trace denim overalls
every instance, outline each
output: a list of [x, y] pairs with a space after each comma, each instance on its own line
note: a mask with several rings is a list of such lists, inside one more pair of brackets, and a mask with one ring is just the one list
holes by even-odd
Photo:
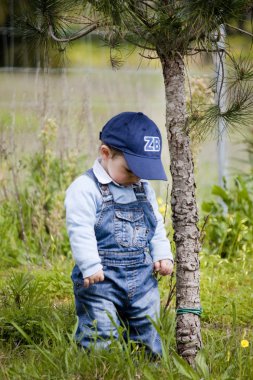
[[92, 341], [97, 347], [106, 348], [110, 343], [111, 337], [118, 338], [118, 331], [117, 326], [124, 324], [127, 328], [130, 339], [144, 344], [153, 354], [161, 354], [161, 347], [160, 338], [150, 319], [155, 320], [159, 317], [160, 302], [157, 281], [153, 274], [153, 262], [149, 250], [149, 243], [154, 234], [157, 223], [152, 207], [145, 194], [143, 184], [133, 186], [137, 201], [125, 204], [116, 203], [107, 184], [100, 184], [91, 169], [86, 173], [94, 180], [98, 186], [103, 198], [102, 209], [96, 220], [95, 231], [99, 255], [102, 263], [105, 277], [104, 281], [91, 285], [85, 289], [83, 285], [83, 277], [77, 265], [73, 268], [72, 279], [74, 286], [75, 301], [78, 320], [78, 327], [76, 333], [76, 339], [86, 349]]

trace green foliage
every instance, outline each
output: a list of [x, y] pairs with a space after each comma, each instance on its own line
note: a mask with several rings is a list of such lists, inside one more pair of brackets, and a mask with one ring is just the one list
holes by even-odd
[[198, 0], [187, 2], [171, 2], [157, 1], [153, 2], [137, 1], [115, 1], [111, 2], [106, 0], [97, 1], [93, 0], [85, 1], [75, 1], [53, 0], [41, 1], [37, 0], [26, 4], [25, 17], [18, 17], [17, 28], [21, 35], [38, 44], [47, 46], [51, 41], [61, 51], [63, 43], [58, 41], [67, 42], [68, 31], [80, 24], [80, 33], [72, 33], [70, 40], [83, 36], [83, 32], [87, 34], [95, 29], [101, 29], [103, 34], [118, 35], [122, 41], [130, 41], [135, 45], [150, 49], [158, 49], [161, 53], [172, 54], [178, 52], [187, 53], [187, 49], [191, 49], [194, 42], [199, 43], [202, 49], [208, 49], [214, 41], [214, 32], [219, 30], [220, 25], [229, 21], [233, 18], [240, 18], [248, 8], [248, 0], [234, 0], [228, 3], [220, 0], [209, 2]]
[[[217, 84], [215, 79], [209, 88], [209, 93], [203, 100], [202, 104], [197, 104], [200, 102], [193, 102], [195, 109], [191, 109], [190, 120], [190, 128], [198, 136], [199, 140], [204, 139], [208, 134], [213, 133], [218, 140], [221, 137], [217, 135], [217, 126], [220, 120], [228, 131], [240, 131], [251, 128], [253, 115], [252, 78], [253, 66], [250, 60], [239, 57], [238, 60], [230, 56], [230, 60], [228, 63], [228, 72], [222, 80], [224, 85], [222, 90], [224, 94], [223, 109], [220, 104], [221, 93], [217, 93]], [[218, 99], [217, 105], [213, 103], [213, 97], [210, 97], [210, 88], [217, 95]]]
[[203, 253], [200, 257], [201, 269], [201, 303], [204, 311], [201, 318], [203, 326], [215, 326], [215, 328], [223, 329], [232, 328], [236, 329], [251, 328], [252, 308], [248, 306], [252, 304], [252, 296], [249, 291], [253, 276], [252, 256], [236, 258], [232, 260], [222, 259], [217, 255], [208, 255]]
[[[202, 254], [201, 258], [202, 270], [202, 301], [204, 309], [202, 324], [203, 347], [196, 359], [196, 368], [193, 369], [175, 353], [175, 316], [172, 309], [161, 314], [161, 320], [156, 327], [162, 336], [163, 346], [163, 357], [159, 360], [151, 360], [136, 343], [126, 344], [123, 338], [124, 328], [119, 328], [119, 340], [113, 341], [110, 350], [97, 351], [93, 348], [88, 352], [81, 349], [74, 343], [73, 336], [76, 323], [73, 300], [70, 294], [72, 288], [69, 277], [70, 265], [67, 261], [46, 271], [35, 267], [30, 272], [19, 270], [9, 274], [0, 288], [0, 349], [1, 355], [0, 378], [24, 380], [45, 379], [85, 379], [123, 380], [127, 379], [154, 380], [162, 378], [171, 380], [202, 379], [234, 379], [247, 380], [253, 377], [252, 366], [253, 350], [252, 345], [253, 337], [252, 330], [251, 293], [247, 290], [253, 287], [252, 279], [253, 263], [251, 258], [247, 261], [242, 259], [231, 262], [220, 258], [216, 255], [209, 256]], [[161, 293], [166, 295], [167, 282], [164, 277], [160, 283]], [[241, 344], [243, 340], [249, 342], [249, 346]], [[54, 280], [54, 286], [49, 286]]]
[[240, 17], [244, 10], [248, 5], [248, 0], [237, 0], [229, 1], [217, 0], [213, 1], [193, 0], [195, 1], [185, 2], [181, 10], [181, 17], [188, 25], [192, 30], [196, 29], [197, 38], [202, 39], [205, 34], [205, 38], [212, 37], [210, 35], [213, 31], [218, 29], [220, 25], [226, 23], [233, 18]]
[[[27, 343], [27, 337], [36, 344], [41, 342], [45, 339], [49, 342], [51, 338], [50, 328], [42, 328], [42, 326], [56, 326], [61, 331], [66, 331], [63, 335], [71, 332], [75, 318], [73, 305], [68, 303], [63, 309], [61, 302], [59, 305], [52, 303], [50, 297], [54, 294], [49, 286], [50, 283], [44, 278], [43, 281], [27, 272], [13, 273], [9, 275], [7, 283], [2, 288], [0, 294], [1, 305], [0, 316], [1, 323], [0, 332], [0, 339], [14, 346], [18, 344], [22, 344]], [[72, 289], [70, 284], [67, 280], [68, 289]], [[61, 290], [61, 295], [68, 293]], [[59, 278], [58, 281], [60, 287]], [[68, 278], [67, 274], [65, 277]]]
[[[66, 189], [72, 181], [77, 175], [78, 166], [75, 155], [58, 158], [52, 150], [57, 130], [56, 125], [53, 120], [48, 120], [45, 124], [39, 137], [41, 142], [41, 149], [32, 157], [26, 160], [22, 167], [21, 175], [25, 177], [22, 181], [22, 186], [19, 186], [18, 180], [20, 173], [17, 172], [15, 166], [10, 166], [13, 176], [14, 197], [7, 196], [0, 204], [0, 216], [1, 241], [0, 245], [2, 254], [1, 258], [3, 265], [14, 265], [23, 264], [27, 262], [36, 262], [38, 263], [56, 256], [60, 261], [60, 257], [66, 257], [70, 255], [70, 249], [65, 224], [64, 198]], [[7, 193], [11, 194], [11, 189], [5, 189]]]
[[[207, 214], [207, 221], [205, 230], [204, 251], [213, 254], [217, 254], [224, 258], [239, 257], [243, 255], [248, 255], [252, 253], [253, 219], [253, 179], [251, 175], [247, 177], [239, 176], [235, 178], [232, 188], [222, 188], [216, 185], [212, 188], [212, 194], [218, 197], [218, 200], [211, 201], [202, 203], [202, 211]], [[227, 211], [224, 213], [224, 206]]]

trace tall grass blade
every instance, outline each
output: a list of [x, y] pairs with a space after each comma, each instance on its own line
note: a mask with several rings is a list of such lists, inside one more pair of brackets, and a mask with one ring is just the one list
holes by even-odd
[[181, 357], [174, 351], [172, 354], [173, 361], [179, 373], [180, 374], [184, 376], [188, 379], [193, 380], [201, 380], [201, 378], [186, 361]]
[[20, 333], [27, 341], [30, 345], [37, 349], [42, 355], [43, 356], [51, 363], [54, 368], [58, 369], [58, 367], [51, 358], [49, 354], [46, 351], [46, 350], [41, 349], [38, 345], [34, 343], [30, 337], [24, 332], [22, 328], [19, 327], [16, 323], [12, 321], [11, 323]]

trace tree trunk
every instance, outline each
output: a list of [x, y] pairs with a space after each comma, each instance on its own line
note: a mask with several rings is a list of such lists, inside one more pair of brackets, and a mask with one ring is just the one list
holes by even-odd
[[[190, 148], [190, 142], [187, 130], [187, 121], [185, 87], [184, 72], [184, 63], [182, 58], [179, 54], [170, 57], [159, 54], [162, 64], [165, 87], [166, 101], [166, 126], [170, 155], [172, 182], [171, 200], [172, 212], [172, 219], [174, 231], [174, 239], [176, 246], [176, 309], [200, 309], [199, 280], [199, 261], [198, 254], [200, 249], [199, 232], [197, 225], [198, 219], [198, 213], [195, 195], [194, 165]], [[194, 360], [198, 351], [201, 346], [200, 317], [192, 313], [177, 314], [176, 327], [176, 336], [178, 353], [183, 357], [192, 365], [194, 365]]]

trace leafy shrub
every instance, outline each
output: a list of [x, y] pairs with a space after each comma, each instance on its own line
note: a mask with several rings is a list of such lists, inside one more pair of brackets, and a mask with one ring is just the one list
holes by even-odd
[[202, 202], [202, 210], [207, 214], [207, 219], [204, 244], [203, 248], [205, 252], [212, 254], [217, 254], [224, 258], [228, 258], [252, 253], [253, 219], [253, 177], [250, 175], [244, 177], [240, 176], [235, 178], [233, 186], [229, 189], [225, 187], [225, 189], [215, 185], [212, 190], [212, 194], [218, 197], [218, 201]]

